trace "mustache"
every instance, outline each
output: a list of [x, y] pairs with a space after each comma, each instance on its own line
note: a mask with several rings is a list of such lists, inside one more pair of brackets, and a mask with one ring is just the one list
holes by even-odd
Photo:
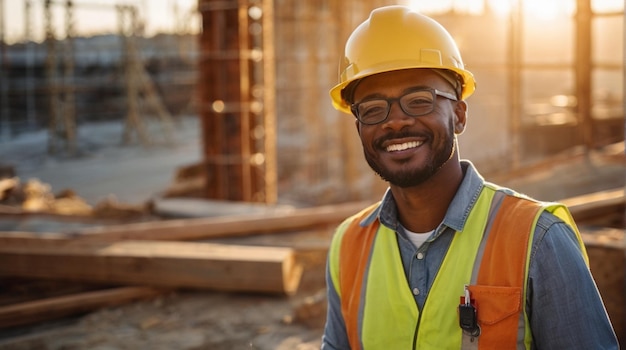
[[423, 138], [429, 140], [431, 139], [431, 135], [429, 133], [406, 130], [402, 131], [398, 131], [390, 132], [374, 140], [373, 145], [378, 148], [383, 148], [383, 144], [390, 140], [402, 138], [411, 138], [409, 137]]

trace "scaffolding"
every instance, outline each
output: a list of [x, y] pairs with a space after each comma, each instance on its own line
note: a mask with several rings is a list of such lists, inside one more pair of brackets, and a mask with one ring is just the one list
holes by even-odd
[[[78, 3], [72, 0], [40, 0], [43, 7], [43, 21], [45, 36], [44, 92], [46, 96], [46, 108], [48, 136], [48, 154], [56, 154], [62, 151], [69, 155], [77, 155], [80, 151], [77, 144], [77, 88], [80, 84], [76, 81], [76, 50], [75, 46], [76, 28], [75, 12], [77, 8], [86, 8], [105, 11], [118, 11], [118, 33], [121, 40], [122, 69], [120, 73], [126, 94], [126, 114], [122, 140], [125, 144], [130, 142], [136, 132], [142, 145], [151, 145], [155, 141], [146, 125], [148, 112], [153, 112], [156, 116], [167, 144], [173, 144], [173, 119], [159, 95], [152, 79], [145, 69], [136, 41], [137, 30], [140, 25], [138, 21], [138, 10], [136, 6], [82, 2]], [[24, 89], [26, 93], [26, 120], [31, 129], [36, 123], [36, 104], [34, 90], [43, 90], [34, 83], [33, 73], [33, 42], [26, 41], [26, 80]], [[8, 71], [6, 60], [3, 55], [0, 67], [0, 127], [4, 137], [8, 137], [12, 130], [8, 94], [10, 79], [4, 79]], [[24, 29], [26, 40], [30, 39], [32, 35], [31, 20], [32, 0], [24, 0]], [[0, 48], [3, 54], [5, 46], [3, 23], [6, 14], [2, 11], [0, 15]], [[64, 26], [64, 37], [60, 40], [57, 25], [60, 21]], [[63, 18], [55, 19], [53, 9], [63, 9]]]
[[51, 92], [49, 96], [50, 100], [49, 143], [49, 153], [56, 153], [58, 149], [58, 140], [65, 142], [65, 148], [69, 155], [75, 155], [77, 150], [76, 139], [77, 135], [76, 124], [75, 94], [74, 83], [74, 50], [73, 39], [74, 33], [73, 4], [71, 0], [65, 1], [65, 30], [66, 36], [62, 44], [62, 77], [57, 76], [57, 57], [56, 46], [57, 42], [52, 24], [51, 1], [47, 0], [45, 4], [46, 30], [46, 35], [49, 45], [48, 56], [50, 60], [47, 68], [49, 88]]
[[172, 117], [162, 102], [150, 77], [141, 61], [135, 38], [138, 29], [137, 8], [133, 6], [120, 5], [116, 7], [118, 12], [119, 34], [122, 39], [125, 54], [123, 66], [126, 88], [127, 113], [123, 133], [123, 143], [127, 144], [132, 141], [133, 132], [137, 134], [142, 144], [151, 145], [153, 140], [145, 124], [141, 111], [141, 106], [149, 107], [156, 113], [167, 143], [173, 144], [173, 122]]

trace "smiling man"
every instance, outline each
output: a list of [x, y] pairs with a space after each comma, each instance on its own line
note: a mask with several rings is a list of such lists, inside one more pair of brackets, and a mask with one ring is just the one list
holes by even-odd
[[444, 28], [432, 19], [398, 5], [375, 9], [368, 19], [355, 29], [347, 42], [340, 72], [340, 82], [330, 92], [334, 107], [353, 116], [367, 162], [390, 186], [382, 200], [345, 221], [337, 229], [330, 248], [327, 268], [328, 314], [321, 349], [618, 349], [617, 340], [590, 271], [583, 242], [567, 208], [561, 204], [541, 202], [485, 181], [470, 162], [459, 158], [457, 136], [464, 131], [467, 119], [467, 99], [475, 89], [474, 77], [464, 66], [456, 44]]

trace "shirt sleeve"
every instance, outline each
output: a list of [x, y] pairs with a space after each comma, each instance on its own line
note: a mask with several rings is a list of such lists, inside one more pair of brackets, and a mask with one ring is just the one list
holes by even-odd
[[526, 305], [535, 349], [619, 349], [618, 342], [592, 275], [584, 260], [572, 228], [551, 214], [543, 213], [540, 217], [536, 228], [530, 260]]
[[330, 263], [327, 263], [326, 272], [327, 298], [328, 298], [327, 307], [327, 317], [321, 347], [322, 350], [331, 350], [350, 349], [344, 320], [341, 311], [341, 302], [331, 277], [330, 270]]

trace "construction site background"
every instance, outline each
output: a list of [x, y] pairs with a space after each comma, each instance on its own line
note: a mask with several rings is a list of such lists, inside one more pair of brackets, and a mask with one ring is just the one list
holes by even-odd
[[[22, 5], [39, 6], [25, 21], [39, 21], [41, 33], [29, 31], [11, 42], [0, 40], [0, 180], [40, 175], [39, 180], [20, 190], [45, 193], [44, 200], [4, 214], [0, 230], [77, 233], [95, 222], [33, 219], [32, 213], [55, 210], [54, 202], [86, 195], [87, 207], [75, 206], [74, 217], [88, 211], [124, 222], [157, 220], [155, 207], [174, 197], [186, 200], [169, 202], [169, 213], [194, 216], [257, 212], [259, 202], [274, 210], [306, 208], [379, 199], [387, 186], [368, 169], [352, 118], [333, 109], [327, 92], [336, 82], [342, 47], [350, 32], [376, 7], [396, 2], [377, 0], [254, 0], [242, 1], [200, 0], [190, 12], [176, 17], [185, 20], [168, 32], [146, 34], [144, 24], [151, 21], [139, 2], [97, 5], [76, 1], [24, 1]], [[563, 11], [547, 18], [519, 8], [502, 14], [487, 0], [481, 11], [470, 11], [454, 6], [430, 15], [443, 24], [458, 42], [467, 68], [475, 74], [479, 88], [469, 100], [468, 128], [460, 138], [461, 157], [470, 159], [487, 178], [543, 200], [558, 200], [596, 193], [601, 197], [610, 193], [611, 208], [602, 217], [594, 202], [585, 223], [614, 229], [607, 235], [588, 236], [598, 283], [619, 331], [624, 332], [623, 190], [625, 184], [623, 92], [624, 8], [606, 10], [592, 0], [570, 0], [574, 12]], [[260, 239], [222, 238], [229, 243], [293, 245], [316, 256], [312, 280], [305, 280], [303, 290], [310, 294], [323, 286], [324, 249], [333, 228], [325, 227], [315, 237], [292, 241], [283, 237]], [[115, 18], [108, 29], [84, 36], [75, 29], [86, 25], [78, 14], [82, 5]], [[313, 334], [319, 334], [320, 311], [316, 310]], [[133, 203], [112, 203], [109, 194]], [[200, 334], [210, 327], [197, 327]], [[221, 336], [216, 328], [213, 341]], [[224, 310], [225, 323], [230, 310]]]
[[[213, 188], [249, 188], [259, 191], [270, 185], [281, 200], [312, 205], [378, 197], [384, 185], [366, 168], [351, 118], [332, 109], [327, 91], [336, 81], [340, 50], [349, 33], [373, 7], [392, 3], [388, 1], [332, 1], [318, 2], [277, 0], [272, 2], [257, 0], [242, 4], [251, 8], [272, 6], [272, 40], [266, 39], [267, 33], [251, 34], [246, 47], [219, 47], [219, 42], [237, 33], [232, 23], [215, 21], [216, 17], [228, 13], [228, 8], [221, 9], [215, 1], [200, 1], [193, 16], [201, 16], [207, 29], [182, 27], [182, 33], [166, 33], [143, 38], [140, 24], [147, 20], [138, 8], [109, 6], [101, 11], [117, 13], [117, 19], [107, 34], [84, 37], [72, 31], [82, 19], [71, 14], [82, 5], [52, 2], [50, 6], [65, 16], [65, 28], [54, 28], [55, 21], [32, 17], [47, 24], [44, 42], [36, 43], [26, 37], [13, 45], [2, 44], [0, 91], [0, 136], [4, 141], [27, 131], [47, 129], [50, 156], [80, 155], [81, 126], [92, 122], [117, 120], [125, 126], [120, 142], [170, 142], [178, 115], [194, 115], [201, 119], [200, 150], [205, 168], [216, 179]], [[533, 18], [533, 13], [500, 15], [486, 4], [482, 13], [446, 12], [434, 15], [458, 40], [466, 65], [475, 75], [479, 86], [470, 101], [468, 130], [460, 137], [462, 156], [472, 160], [485, 174], [509, 172], [574, 147], [591, 150], [623, 140], [622, 64], [623, 44], [619, 36], [604, 33], [623, 33], [621, 12], [593, 12], [593, 30], [580, 31], [577, 13], [547, 18]], [[225, 55], [235, 55], [234, 65], [247, 52], [262, 51], [264, 59], [250, 58], [249, 79], [250, 92], [259, 95], [261, 112], [213, 111], [214, 103], [224, 101], [229, 106], [254, 106], [254, 96], [217, 97], [219, 91], [244, 91], [238, 75], [212, 76], [228, 58], [217, 56], [221, 49]], [[248, 125], [208, 124], [210, 120], [244, 120], [243, 113], [253, 113]], [[254, 178], [235, 182], [233, 176], [249, 163]], [[593, 50], [583, 58], [579, 42], [593, 41]], [[248, 19], [251, 30], [266, 25], [262, 18]], [[275, 133], [267, 132], [264, 123], [273, 118]], [[249, 200], [264, 202], [265, 196], [252, 193]], [[251, 139], [250, 150], [236, 148]], [[265, 72], [268, 59], [274, 72]], [[221, 199], [239, 200], [223, 193]], [[223, 37], [213, 44], [208, 37]], [[269, 96], [275, 107], [264, 104]], [[580, 97], [586, 90], [587, 98]]]

